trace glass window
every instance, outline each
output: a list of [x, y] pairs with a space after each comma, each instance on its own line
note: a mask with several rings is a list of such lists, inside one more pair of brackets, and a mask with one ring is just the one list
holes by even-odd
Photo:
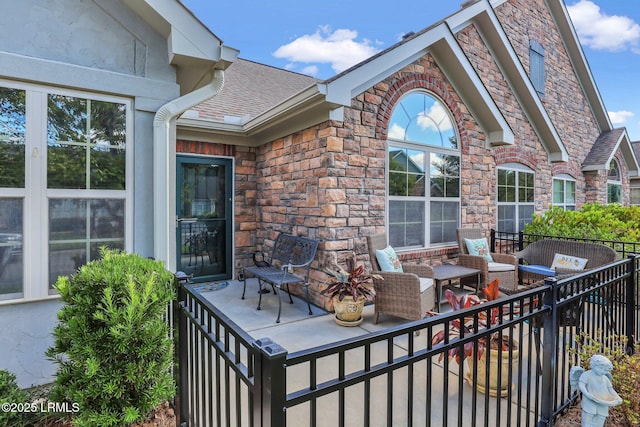
[[388, 216], [389, 238], [391, 246], [402, 248], [430, 246], [456, 242], [455, 231], [459, 224], [460, 208], [460, 154], [455, 130], [449, 113], [440, 100], [426, 93], [420, 92], [413, 92], [400, 100], [394, 109], [390, 121], [388, 138], [390, 142], [388, 149]]
[[24, 289], [22, 251], [24, 199], [25, 193], [25, 155], [26, 133], [26, 91], [14, 88], [0, 87], [0, 166], [0, 222], [0, 299], [18, 298], [22, 296]]
[[49, 95], [48, 106], [48, 188], [101, 189], [115, 189], [120, 190], [125, 188], [125, 137], [126, 107], [122, 104], [112, 103], [59, 95]]
[[619, 166], [617, 161], [614, 159], [610, 162], [608, 174], [607, 189], [607, 203], [622, 203], [622, 189], [621, 174]]
[[631, 188], [630, 191], [630, 204], [633, 205], [640, 205], [640, 188]]
[[524, 226], [531, 221], [534, 210], [535, 177], [534, 173], [523, 166], [519, 165], [506, 165], [498, 169], [497, 189], [498, 201], [498, 230], [508, 232], [517, 232], [524, 229]]
[[78, 268], [86, 263], [99, 257], [99, 247], [106, 246], [111, 248], [124, 249], [124, 200], [92, 199], [60, 199], [56, 198], [49, 201], [49, 224], [50, 282], [51, 286], [56, 280], [58, 276], [71, 274]]
[[0, 87], [0, 164], [3, 166], [0, 169], [0, 187], [9, 188], [24, 188], [25, 180], [25, 141], [26, 127], [25, 90], [20, 90]]
[[[130, 101], [106, 97], [94, 98], [70, 91], [61, 91], [8, 82], [5, 87], [0, 87], [0, 156], [3, 166], [0, 170], [0, 299], [27, 298], [41, 298], [53, 293], [52, 286], [59, 276], [72, 274], [77, 268], [96, 257], [101, 246], [126, 249], [126, 174], [127, 142], [130, 117]], [[31, 132], [26, 139], [27, 129]]]
[[570, 177], [564, 177], [560, 176], [553, 179], [553, 205], [560, 207], [565, 210], [575, 210], [575, 180]]
[[23, 273], [22, 248], [23, 226], [23, 198], [0, 198], [0, 299], [14, 298], [22, 296], [23, 290]]

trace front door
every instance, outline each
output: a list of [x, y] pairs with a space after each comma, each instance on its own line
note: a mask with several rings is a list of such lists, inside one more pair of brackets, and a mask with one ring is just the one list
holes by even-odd
[[232, 163], [231, 159], [177, 156], [177, 251], [177, 269], [193, 276], [193, 281], [198, 282], [228, 279], [232, 277]]

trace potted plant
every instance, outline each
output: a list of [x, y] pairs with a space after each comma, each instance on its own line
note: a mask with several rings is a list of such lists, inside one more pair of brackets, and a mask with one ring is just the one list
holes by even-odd
[[[473, 384], [473, 371], [477, 371], [476, 389], [484, 393], [488, 387], [489, 395], [504, 397], [511, 386], [509, 382], [509, 363], [511, 358], [511, 367], [515, 366], [519, 355], [519, 347], [518, 342], [503, 331], [497, 331], [486, 337], [479, 338], [476, 345], [472, 342], [451, 349], [448, 355], [449, 359], [454, 358], [459, 365], [467, 358], [469, 368], [465, 377], [469, 382]], [[467, 335], [476, 332], [476, 327], [480, 330], [488, 328], [501, 322], [501, 316], [508, 313], [501, 312], [501, 308], [495, 307], [488, 311], [479, 312], [476, 316], [462, 319], [455, 319], [450, 322], [449, 333], [449, 338], [460, 338], [462, 334]], [[475, 295], [464, 295], [459, 298], [449, 289], [445, 290], [445, 296], [454, 311], [474, 306], [497, 299], [499, 295], [499, 279], [495, 278], [483, 291], [486, 298], [482, 299]], [[440, 331], [432, 337], [432, 345], [440, 344], [446, 339], [444, 331]], [[486, 377], [487, 349], [490, 354], [489, 381]], [[502, 370], [501, 380], [498, 385], [498, 378], [499, 362]], [[439, 314], [430, 312], [429, 314]]]
[[343, 326], [354, 326], [359, 325], [362, 321], [362, 312], [365, 301], [369, 301], [373, 299], [375, 295], [375, 291], [373, 287], [373, 278], [383, 280], [381, 275], [365, 273], [364, 269], [364, 265], [358, 265], [355, 253], [351, 252], [346, 261], [346, 270], [334, 262], [335, 269], [325, 269], [324, 271], [332, 277], [328, 287], [323, 290], [321, 294], [328, 295], [332, 300], [334, 308], [336, 322]]

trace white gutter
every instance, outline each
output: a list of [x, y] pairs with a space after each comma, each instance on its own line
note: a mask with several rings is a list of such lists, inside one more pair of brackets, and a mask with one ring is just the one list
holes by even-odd
[[176, 151], [175, 147], [176, 131], [175, 121], [178, 116], [187, 110], [215, 96], [222, 90], [224, 83], [224, 70], [214, 70], [212, 79], [210, 83], [192, 92], [186, 94], [164, 105], [156, 112], [153, 125], [153, 145], [154, 149], [153, 156], [154, 171], [153, 175], [154, 215], [154, 258], [163, 261], [168, 271], [175, 271], [177, 263], [176, 256], [176, 193], [175, 189], [176, 169]]

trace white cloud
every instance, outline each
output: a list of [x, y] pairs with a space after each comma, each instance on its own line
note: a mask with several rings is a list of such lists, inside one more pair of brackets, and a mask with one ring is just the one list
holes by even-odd
[[304, 74], [312, 76], [316, 76], [317, 75], [319, 70], [317, 65], [311, 65], [309, 66], [305, 67], [300, 71]]
[[608, 15], [602, 12], [599, 6], [589, 0], [581, 0], [567, 8], [572, 20], [580, 40], [582, 44], [596, 50], [621, 51], [628, 49], [636, 51], [640, 37], [640, 25], [630, 18], [626, 16]]
[[632, 112], [622, 110], [624, 111], [617, 111], [613, 112], [613, 111], [608, 112], [609, 117], [613, 125], [622, 125], [624, 124], [633, 117], [636, 115]]
[[393, 123], [388, 131], [388, 138], [395, 139], [404, 139], [405, 137], [405, 129], [396, 123]]
[[421, 129], [426, 130], [430, 128], [435, 131], [445, 131], [451, 129], [451, 123], [448, 114], [440, 103], [435, 103], [429, 110], [419, 114], [417, 120], [418, 125]]
[[334, 71], [338, 73], [350, 67], [375, 54], [378, 50], [370, 40], [364, 39], [360, 41], [356, 41], [358, 34], [356, 30], [338, 29], [332, 32], [329, 26], [321, 26], [314, 34], [304, 35], [283, 46], [279, 47], [273, 54], [276, 58], [283, 58], [295, 63], [299, 62], [309, 64], [323, 63], [330, 64]]

